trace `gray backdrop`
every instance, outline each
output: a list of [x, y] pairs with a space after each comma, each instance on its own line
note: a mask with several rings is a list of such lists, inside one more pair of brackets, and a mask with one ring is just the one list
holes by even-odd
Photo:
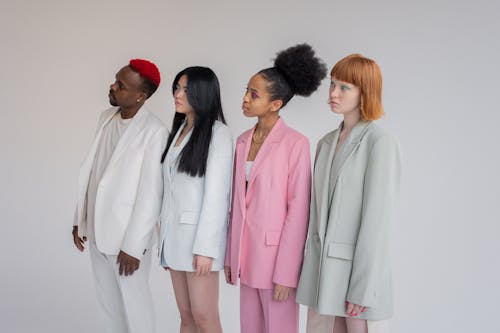
[[[405, 160], [401, 199], [394, 229], [393, 256], [396, 310], [391, 325], [394, 332], [500, 332], [495, 301], [500, 299], [499, 222], [498, 218], [500, 165], [497, 128], [500, 118], [496, 91], [499, 74], [499, 6], [497, 1], [291, 1], [196, 1], [64, 0], [38, 1], [1, 1], [0, 17], [0, 182], [0, 204], [2, 231], [0, 235], [0, 332], [97, 332], [101, 330], [87, 254], [79, 254], [72, 244], [71, 229], [79, 166], [90, 145], [99, 113], [107, 107], [107, 91], [116, 71], [134, 57], [149, 58], [158, 64], [164, 78], [159, 90], [149, 101], [149, 107], [170, 126], [174, 108], [169, 88], [176, 72], [189, 65], [208, 65], [219, 75], [226, 117], [235, 137], [255, 123], [255, 119], [245, 119], [239, 107], [249, 76], [269, 65], [276, 52], [299, 42], [309, 42], [330, 67], [343, 56], [358, 52], [377, 60], [383, 72], [385, 117], [379, 123], [399, 139]], [[312, 152], [320, 136], [337, 127], [341, 119], [331, 113], [327, 104], [328, 80], [309, 98], [294, 98], [281, 114], [288, 124], [309, 136]], [[169, 275], [155, 265], [150, 276], [158, 317], [158, 332], [175, 332], [179, 323]], [[225, 332], [239, 331], [238, 289], [224, 285], [221, 278], [220, 307]], [[305, 316], [301, 317], [301, 327], [304, 331]]]

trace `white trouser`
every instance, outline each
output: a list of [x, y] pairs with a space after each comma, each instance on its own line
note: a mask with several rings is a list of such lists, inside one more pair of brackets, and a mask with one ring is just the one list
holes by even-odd
[[89, 243], [90, 255], [98, 301], [101, 305], [102, 312], [107, 332], [112, 333], [155, 333], [155, 317], [152, 297], [149, 285], [149, 275], [151, 264], [151, 251], [149, 250], [142, 258], [139, 269], [129, 276], [119, 275], [119, 268], [116, 255], [106, 255], [102, 253], [96, 248], [95, 244]]

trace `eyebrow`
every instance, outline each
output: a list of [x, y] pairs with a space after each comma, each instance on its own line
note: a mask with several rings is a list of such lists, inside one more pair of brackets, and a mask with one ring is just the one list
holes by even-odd
[[115, 81], [120, 84], [124, 86], [127, 86], [123, 81], [119, 79], [117, 73], [115, 76]]
[[350, 86], [353, 85], [347, 82], [337, 80], [331, 79], [330, 81], [335, 83], [338, 84]]

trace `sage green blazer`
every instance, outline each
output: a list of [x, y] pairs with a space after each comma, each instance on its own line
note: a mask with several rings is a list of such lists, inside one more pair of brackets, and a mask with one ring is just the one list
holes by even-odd
[[335, 151], [341, 127], [323, 137], [318, 144], [315, 160], [307, 246], [297, 293], [297, 302], [313, 308], [320, 314], [339, 316], [345, 316], [345, 301], [369, 307], [366, 312], [359, 314], [356, 318], [371, 320], [381, 320], [391, 318], [393, 310], [391, 275], [389, 249], [390, 226], [399, 189], [401, 169], [399, 145], [394, 138], [386, 133], [371, 121], [366, 122], [362, 121], [355, 126], [337, 153]]

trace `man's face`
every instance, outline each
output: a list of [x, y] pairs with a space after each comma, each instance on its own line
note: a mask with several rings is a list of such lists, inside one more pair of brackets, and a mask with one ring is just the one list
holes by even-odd
[[111, 105], [126, 108], [135, 106], [146, 99], [146, 94], [142, 91], [141, 87], [143, 80], [139, 74], [131, 69], [129, 66], [124, 66], [115, 76], [115, 82], [110, 86], [109, 99]]

